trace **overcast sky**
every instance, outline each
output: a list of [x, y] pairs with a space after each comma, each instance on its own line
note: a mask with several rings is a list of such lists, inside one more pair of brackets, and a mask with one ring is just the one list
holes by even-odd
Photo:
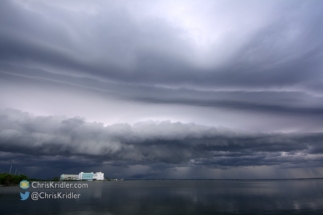
[[103, 171], [107, 177], [128, 178], [276, 178], [323, 177], [323, 1], [318, 1], [143, 1], [38, 1], [6, 0], [0, 2], [0, 172], [9, 171], [10, 165], [31, 177], [51, 177], [66, 173]]

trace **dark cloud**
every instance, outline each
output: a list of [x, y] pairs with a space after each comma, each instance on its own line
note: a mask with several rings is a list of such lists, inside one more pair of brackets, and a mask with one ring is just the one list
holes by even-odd
[[127, 84], [119, 84], [115, 82], [102, 81], [84, 77], [73, 77], [62, 74], [49, 73], [46, 70], [15, 67], [7, 65], [6, 68], [7, 73], [0, 74], [4, 79], [10, 78], [10, 71], [15, 71], [20, 70], [23, 72], [15, 72], [15, 74], [26, 77], [41, 78], [42, 81], [46, 81], [55, 80], [56, 83], [65, 84], [81, 88], [88, 89], [104, 96], [109, 95], [127, 100], [141, 101], [145, 103], [160, 104], [176, 104], [194, 106], [216, 107], [261, 112], [276, 113], [293, 115], [297, 114], [319, 116], [323, 114], [322, 110], [323, 101], [320, 96], [305, 92], [296, 90], [292, 91], [258, 90], [207, 90], [192, 89], [183, 87], [175, 88], [171, 88], [160, 86], [151, 86]]
[[[27, 3], [3, 1], [1, 9], [0, 47], [1, 77], [22, 74], [26, 77], [41, 78], [41, 81], [51, 80], [88, 88], [94, 90], [110, 92], [123, 99], [154, 103], [212, 106], [253, 111], [322, 115], [322, 102], [318, 102], [322, 96], [320, 84], [321, 77], [323, 37], [322, 8], [318, 2], [312, 2], [293, 4], [288, 3], [278, 4], [274, 7], [275, 16], [257, 24], [254, 28], [244, 42], [235, 48], [233, 54], [217, 65], [205, 68], [196, 64], [189, 53], [199, 53], [188, 40], [181, 39], [181, 35], [189, 34], [189, 30], [171, 24], [161, 17], [150, 16], [138, 18], [138, 14], [124, 5], [100, 5], [105, 8], [104, 12], [96, 7], [93, 13], [86, 13], [81, 9], [71, 13], [69, 7], [64, 8], [59, 5], [50, 5], [40, 2]], [[215, 46], [210, 45], [210, 55], [215, 61], [219, 56]], [[287, 13], [276, 13], [287, 8], [291, 10]], [[223, 39], [229, 48], [232, 41]], [[75, 8], [82, 8], [84, 3]]]
[[[290, 13], [281, 14], [264, 26], [260, 26], [239, 49], [235, 48], [235, 53], [222, 64], [213, 68], [203, 69], [193, 63], [187, 53], [196, 51], [188, 41], [180, 39], [180, 35], [189, 33], [183, 29], [176, 28], [162, 19], [151, 17], [135, 22], [135, 15], [130, 11], [121, 7], [107, 7], [104, 14], [99, 10], [96, 15], [85, 14], [81, 12], [73, 14], [59, 8], [36, 2], [30, 5], [35, 6], [32, 10], [27, 10], [24, 2], [2, 2], [1, 55], [2, 61], [8, 62], [19, 65], [31, 65], [35, 67], [41, 66], [57, 70], [72, 71], [78, 73], [120, 82], [151, 85], [158, 84], [163, 84], [172, 86], [189, 84], [194, 86], [225, 87], [289, 87], [304, 81], [315, 80], [320, 74], [322, 47], [322, 25], [320, 21], [322, 17], [322, 9], [314, 3], [299, 3], [292, 7]], [[291, 5], [287, 3], [277, 7], [282, 8]], [[214, 59], [219, 56], [213, 51]], [[11, 13], [16, 15], [11, 18]]]
[[91, 160], [96, 163], [108, 162], [124, 162], [129, 165], [134, 164], [149, 165], [161, 163], [172, 165], [177, 164], [187, 166], [201, 165], [219, 168], [243, 166], [262, 166], [281, 165], [294, 166], [299, 164], [311, 166], [319, 165], [322, 160], [322, 149], [323, 133], [315, 133], [298, 134], [292, 133], [238, 133], [227, 130], [193, 124], [174, 123], [168, 122], [143, 122], [132, 125], [126, 124], [116, 124], [107, 126], [94, 122], [90, 123], [80, 118], [66, 118], [54, 116], [45, 117], [35, 116], [15, 110], [6, 110], [1, 112], [0, 150], [4, 152], [36, 156], [60, 156], [65, 159], [72, 157]]
[[[323, 7], [320, 1], [277, 1], [265, 2], [249, 1], [242, 4], [236, 1], [199, 2], [145, 1], [138, 3], [107, 1], [88, 2], [84, 1], [50, 1], [0, 1], [0, 100], [0, 108], [12, 108], [0, 112], [0, 158], [4, 165], [28, 163], [29, 171], [41, 168], [36, 163], [56, 167], [57, 174], [62, 166], [71, 171], [79, 171], [80, 166], [86, 168], [105, 167], [116, 174], [140, 177], [165, 174], [171, 177], [186, 174], [188, 167], [206, 176], [199, 168], [224, 169], [276, 166], [290, 168], [317, 168], [321, 166], [322, 141], [323, 87], [322, 81], [323, 25]], [[231, 130], [221, 129], [217, 126], [230, 126]], [[118, 171], [121, 167], [130, 169]]]

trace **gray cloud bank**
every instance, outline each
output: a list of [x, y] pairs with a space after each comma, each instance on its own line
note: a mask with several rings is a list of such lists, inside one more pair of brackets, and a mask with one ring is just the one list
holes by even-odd
[[87, 122], [81, 118], [67, 118], [55, 116], [36, 116], [16, 110], [1, 110], [0, 117], [0, 151], [10, 153], [35, 156], [60, 156], [65, 159], [78, 156], [80, 160], [90, 159], [99, 163], [108, 162], [112, 165], [120, 163], [127, 165], [156, 165], [154, 164], [189, 166], [204, 166], [214, 168], [227, 168], [243, 166], [271, 166], [276, 165], [286, 167], [315, 167], [321, 165], [323, 157], [323, 133], [305, 133], [301, 134], [289, 133], [248, 133], [235, 132], [224, 129], [198, 125], [194, 124], [174, 123], [168, 121], [156, 122], [142, 122], [131, 125], [127, 124], [117, 124], [105, 126], [96, 122]]
[[[197, 169], [201, 167], [224, 169], [262, 167], [321, 167], [322, 162], [323, 144], [323, 75], [323, 3], [319, 1], [213, 1], [142, 1], [138, 2], [120, 1], [36, 1], [0, 1], [0, 109], [12, 108], [0, 111], [0, 165], [24, 164], [31, 166], [43, 165], [68, 167], [105, 165], [116, 166], [132, 166], [129, 174], [155, 174], [156, 169], [181, 168], [183, 174], [185, 168]], [[220, 129], [216, 126], [226, 126], [233, 130]], [[146, 170], [143, 166], [151, 166], [151, 171]], [[236, 131], [242, 128], [249, 132]], [[150, 118], [157, 121], [145, 121]]]

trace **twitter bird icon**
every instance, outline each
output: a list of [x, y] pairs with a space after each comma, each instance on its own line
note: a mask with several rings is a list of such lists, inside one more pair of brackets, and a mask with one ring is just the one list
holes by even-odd
[[22, 200], [27, 200], [29, 197], [30, 192], [26, 191], [25, 193], [20, 192], [21, 201]]

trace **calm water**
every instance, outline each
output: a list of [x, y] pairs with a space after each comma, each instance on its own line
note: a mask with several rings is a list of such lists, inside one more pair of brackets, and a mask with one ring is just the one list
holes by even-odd
[[[61, 215], [66, 214], [94, 214], [98, 215], [105, 214], [123, 215], [132, 214], [148, 215], [157, 214], [181, 214], [185, 215], [196, 214], [299, 214], [323, 214], [323, 180], [250, 181], [206, 181], [129, 181], [107, 182], [88, 182], [90, 188], [86, 189], [73, 189], [72, 192], [81, 194], [80, 199], [76, 200], [71, 199], [49, 200], [42, 200], [34, 201], [30, 199], [21, 202], [19, 194], [22, 190], [18, 187], [0, 187], [0, 214], [30, 214], [34, 215], [57, 214]], [[72, 190], [45, 189], [46, 192], [61, 191], [68, 192]], [[29, 189], [30, 192], [37, 191], [43, 191], [40, 189]]]

